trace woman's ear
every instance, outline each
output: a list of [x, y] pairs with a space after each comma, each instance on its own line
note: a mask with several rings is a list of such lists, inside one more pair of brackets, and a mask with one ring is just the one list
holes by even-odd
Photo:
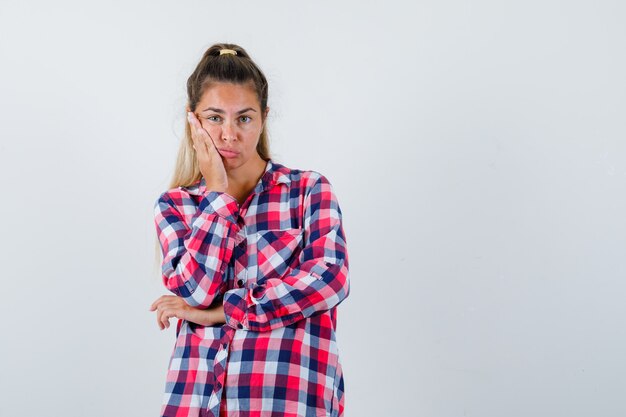
[[264, 113], [263, 122], [263, 128], [266, 125], [268, 113], [269, 113], [270, 108], [271, 107], [267, 106]]

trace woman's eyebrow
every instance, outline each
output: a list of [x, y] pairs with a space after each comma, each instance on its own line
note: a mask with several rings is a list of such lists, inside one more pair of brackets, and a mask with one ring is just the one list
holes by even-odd
[[[225, 111], [221, 109], [217, 108], [209, 107], [208, 108], [202, 111], [203, 112], [209, 111], [213, 111], [217, 113], [225, 113]], [[249, 110], [256, 112], [256, 110], [250, 107], [248, 107], [237, 112], [237, 114], [241, 114]]]

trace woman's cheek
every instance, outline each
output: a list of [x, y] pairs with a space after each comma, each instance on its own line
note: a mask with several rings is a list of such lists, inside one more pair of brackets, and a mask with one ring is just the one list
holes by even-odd
[[203, 127], [214, 141], [218, 140], [220, 137], [220, 130], [219, 128], [208, 123], [206, 123]]

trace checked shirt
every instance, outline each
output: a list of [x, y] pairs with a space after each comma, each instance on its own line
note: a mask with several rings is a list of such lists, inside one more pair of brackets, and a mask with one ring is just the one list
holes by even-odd
[[290, 169], [269, 159], [255, 188], [242, 205], [228, 193], [207, 190], [204, 178], [189, 186], [170, 189], [159, 195], [154, 207], [154, 219], [163, 255], [162, 277], [165, 287], [193, 307], [208, 308], [222, 302], [227, 322], [213, 326], [203, 326], [179, 318], [176, 328], [176, 341], [169, 362], [161, 411], [161, 417], [341, 417], [344, 409], [344, 381], [335, 332], [337, 327], [337, 307], [349, 294], [348, 257], [340, 207], [331, 185], [325, 176], [315, 171]]

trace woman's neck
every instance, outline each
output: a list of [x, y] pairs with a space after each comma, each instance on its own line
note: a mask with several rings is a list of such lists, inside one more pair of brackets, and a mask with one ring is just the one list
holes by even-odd
[[259, 157], [258, 157], [253, 161], [249, 161], [248, 165], [240, 167], [235, 173], [231, 171], [227, 172], [228, 178], [228, 188], [227, 193], [233, 196], [242, 204], [250, 193], [253, 191], [256, 185], [264, 173], [268, 162]]

